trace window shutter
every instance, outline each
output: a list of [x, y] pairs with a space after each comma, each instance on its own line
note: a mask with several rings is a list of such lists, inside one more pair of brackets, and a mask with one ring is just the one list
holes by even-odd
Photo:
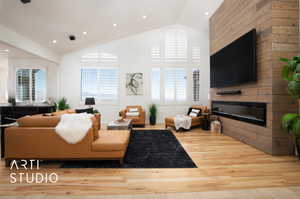
[[193, 101], [195, 101], [195, 102], [200, 100], [200, 69], [193, 69]]
[[200, 62], [200, 47], [193, 47], [192, 50], [192, 63], [194, 63], [199, 64]]
[[17, 85], [16, 90], [17, 94], [16, 97], [17, 98], [16, 100], [21, 102], [30, 100], [30, 70], [26, 69], [19, 69], [17, 72]]
[[100, 56], [99, 63], [100, 61], [100, 66], [107, 67], [117, 66], [118, 62], [118, 57], [115, 55], [108, 53], [101, 53]]
[[90, 53], [86, 54], [81, 57], [81, 62], [83, 66], [88, 67], [94, 67], [98, 66], [99, 58], [99, 54], [95, 52], [94, 53]]
[[116, 68], [100, 68], [98, 74], [98, 87], [99, 91], [98, 96], [100, 100], [107, 101], [112, 100], [116, 100], [118, 99], [119, 79], [118, 69]]
[[186, 74], [185, 69], [181, 68], [177, 68], [179, 69], [176, 69], [176, 100], [179, 101], [185, 101], [186, 99]]
[[46, 99], [46, 71], [41, 69], [33, 69], [32, 72], [32, 101], [39, 101], [37, 102], [45, 101]]
[[151, 50], [151, 53], [152, 63], [161, 63], [161, 54], [160, 47], [158, 46], [153, 46]]
[[187, 34], [185, 31], [181, 30], [173, 30], [166, 33], [165, 46], [165, 61], [168, 62], [187, 62], [188, 57], [187, 54]]
[[97, 73], [98, 73], [97, 69], [94, 69], [84, 68], [82, 69], [81, 70], [81, 99], [84, 100], [88, 97], [92, 97], [97, 98], [98, 89], [97, 88], [97, 78], [98, 80]]
[[176, 101], [178, 102], [187, 100], [186, 99], [186, 73], [185, 69], [181, 68], [173, 68], [171, 69], [166, 69], [165, 72], [165, 100], [170, 102], [171, 101]]
[[17, 77], [16, 86], [16, 101], [21, 102], [27, 101], [31, 101], [42, 102], [46, 100], [46, 71], [42, 69], [18, 69], [16, 73], [16, 79]]
[[160, 68], [152, 68], [152, 82], [151, 86], [152, 85], [151, 89], [152, 95], [152, 99], [153, 101], [157, 101], [160, 100]]

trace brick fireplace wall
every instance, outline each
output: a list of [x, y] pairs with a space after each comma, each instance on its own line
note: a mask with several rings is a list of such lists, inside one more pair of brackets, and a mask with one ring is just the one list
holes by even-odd
[[[213, 54], [252, 29], [257, 29], [257, 82], [219, 89], [210, 89], [211, 100], [232, 101], [259, 102], [263, 102], [267, 103], [267, 126], [263, 127], [222, 117], [223, 131], [226, 134], [270, 154], [277, 155], [291, 154], [293, 152], [291, 139], [281, 128], [281, 118], [284, 113], [289, 112], [297, 112], [297, 102], [286, 92], [287, 83], [281, 79], [281, 69], [283, 65], [278, 59], [281, 57], [290, 57], [299, 54], [299, 0], [225, 0], [210, 20], [210, 54]], [[225, 90], [242, 90], [242, 95], [224, 96], [217, 95], [216, 92]]]

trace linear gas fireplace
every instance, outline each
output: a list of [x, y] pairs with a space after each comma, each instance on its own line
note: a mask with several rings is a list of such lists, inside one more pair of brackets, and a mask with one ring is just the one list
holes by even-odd
[[266, 126], [266, 103], [246, 102], [234, 102], [216, 101], [212, 101], [212, 114], [221, 116], [233, 119], [250, 123], [262, 126]]

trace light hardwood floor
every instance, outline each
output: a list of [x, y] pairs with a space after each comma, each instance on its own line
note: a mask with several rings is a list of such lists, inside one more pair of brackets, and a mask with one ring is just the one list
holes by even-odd
[[[29, 195], [33, 194], [68, 195], [86, 195], [109, 194], [149, 194], [164, 193], [187, 192], [200, 192], [222, 190], [231, 190], [248, 189], [272, 187], [293, 187], [300, 186], [300, 162], [295, 157], [289, 156], [280, 157], [268, 155], [258, 150], [227, 136], [204, 131], [198, 128], [188, 132], [182, 133], [174, 133], [185, 149], [198, 167], [194, 169], [60, 169], [55, 165], [47, 165], [47, 168], [41, 168], [38, 172], [57, 173], [59, 177], [58, 183], [54, 184], [10, 184], [9, 177], [10, 169], [4, 167], [4, 161], [1, 161], [0, 170], [0, 195]], [[154, 127], [145, 127], [157, 129], [163, 128], [162, 124]]]

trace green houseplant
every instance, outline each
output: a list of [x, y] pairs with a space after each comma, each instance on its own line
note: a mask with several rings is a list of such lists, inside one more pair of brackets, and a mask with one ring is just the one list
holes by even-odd
[[67, 104], [67, 99], [64, 97], [62, 98], [58, 101], [57, 108], [59, 110], [65, 110], [70, 108], [69, 104]]
[[150, 121], [150, 125], [154, 125], [156, 124], [157, 112], [157, 108], [156, 104], [151, 104], [149, 108], [150, 118], [149, 117]]
[[11, 95], [8, 99], [8, 101], [12, 106], [16, 106], [16, 101], [15, 97], [11, 97]]
[[[283, 58], [279, 59], [287, 64], [282, 68], [282, 78], [288, 82], [288, 92], [296, 99], [300, 102], [300, 56], [296, 56], [291, 59]], [[300, 117], [299, 112], [297, 113], [289, 113], [285, 114], [282, 118], [282, 125], [284, 129], [288, 132], [292, 134], [295, 139], [296, 153], [300, 160]]]

